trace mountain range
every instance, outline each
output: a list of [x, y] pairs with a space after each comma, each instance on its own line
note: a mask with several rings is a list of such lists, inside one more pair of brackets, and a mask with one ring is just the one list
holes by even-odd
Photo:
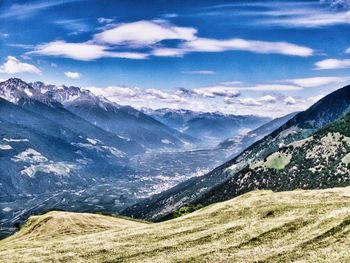
[[[22, 222], [31, 214], [55, 207], [71, 211], [94, 211], [117, 212], [141, 198], [167, 189], [193, 176], [200, 175], [223, 162], [224, 158], [219, 151], [206, 150], [192, 151], [202, 145], [203, 141], [169, 126], [129, 106], [122, 106], [94, 94], [87, 90], [72, 86], [57, 86], [39, 82], [27, 83], [15, 77], [0, 83], [0, 193], [0, 216], [1, 232], [17, 222]], [[254, 118], [264, 123], [264, 118]], [[254, 117], [248, 117], [247, 122]]]
[[243, 116], [237, 115], [224, 114], [217, 112], [210, 113], [206, 112], [198, 112], [187, 110], [177, 110], [165, 108], [155, 110], [143, 108], [142, 111], [163, 123], [177, 130], [181, 131], [194, 137], [202, 140], [202, 144], [208, 146], [212, 146], [228, 138], [238, 135], [243, 131], [254, 129], [270, 121], [270, 118], [251, 115], [247, 115]]
[[[346, 148], [336, 149], [334, 154], [343, 154], [346, 162], [348, 156], [344, 156], [349, 149], [342, 144], [347, 143], [347, 137], [346, 125], [348, 116], [338, 122], [346, 124], [342, 126], [335, 122], [333, 127], [331, 123], [346, 115], [350, 109], [350, 86], [346, 86], [326, 96], [306, 110], [297, 114], [279, 128], [255, 143], [234, 158], [203, 176], [190, 179], [158, 195], [153, 196], [125, 210], [124, 214], [134, 217], [152, 220], [160, 220], [173, 217], [173, 212], [182, 207], [191, 204], [208, 204], [226, 199], [249, 191], [256, 188], [279, 190], [288, 190], [300, 187], [307, 189], [346, 185], [349, 172], [346, 167], [347, 164], [339, 160], [340, 156], [323, 159], [317, 163], [317, 154], [321, 154], [325, 151], [330, 151], [326, 141], [332, 144], [333, 139], [336, 146]], [[314, 153], [314, 158], [305, 159], [307, 150], [302, 150], [298, 146], [312, 147], [321, 142], [327, 144], [320, 148], [320, 153]], [[323, 176], [326, 174], [330, 175], [340, 164], [339, 177], [333, 181], [331, 176]], [[321, 136], [324, 132], [323, 128], [330, 124], [334, 131], [329, 135]], [[327, 168], [325, 174], [319, 172], [325, 165], [325, 160], [332, 163], [327, 163], [332, 169]], [[308, 176], [304, 175], [299, 171], [304, 171]], [[304, 144], [305, 140], [312, 140]], [[293, 157], [300, 158], [294, 161]], [[281, 169], [286, 166], [288, 170]], [[314, 133], [313, 137], [309, 138]]]

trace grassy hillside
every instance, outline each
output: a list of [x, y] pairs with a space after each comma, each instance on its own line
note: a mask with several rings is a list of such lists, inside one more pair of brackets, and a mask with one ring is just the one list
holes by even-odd
[[151, 224], [118, 218], [97, 215], [59, 212], [50, 212], [44, 215], [31, 217], [19, 233], [0, 242], [0, 262], [49, 262], [53, 261], [70, 262], [174, 262], [181, 261], [196, 262], [288, 262], [292, 261], [305, 262], [350, 262], [350, 187], [324, 190], [298, 190], [290, 192], [253, 191], [231, 200], [209, 206], [182, 217], [164, 222]]

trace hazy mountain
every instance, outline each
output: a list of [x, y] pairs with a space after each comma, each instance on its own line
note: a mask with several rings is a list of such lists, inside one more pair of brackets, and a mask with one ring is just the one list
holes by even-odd
[[224, 114], [218, 112], [212, 113], [196, 112], [188, 110], [176, 110], [164, 108], [155, 110], [149, 109], [143, 109], [144, 112], [163, 123], [173, 128], [181, 131], [194, 137], [199, 138], [203, 141], [204, 144], [216, 144], [223, 140], [237, 135], [243, 130], [254, 129], [266, 123], [271, 120], [270, 118], [249, 115], [245, 116]]
[[277, 118], [257, 128], [242, 135], [238, 135], [232, 138], [227, 139], [221, 142], [217, 147], [219, 149], [231, 150], [231, 154], [232, 158], [251, 145], [264, 137], [280, 127], [296, 115], [299, 112], [295, 112], [289, 114], [282, 117]]
[[[125, 214], [148, 219], [156, 220], [170, 216], [174, 210], [186, 204], [202, 202], [204, 197], [213, 189], [222, 183], [236, 181], [237, 184], [246, 179], [239, 177], [242, 171], [251, 165], [264, 159], [284, 146], [299, 140], [307, 138], [314, 132], [347, 113], [350, 109], [350, 86], [347, 86], [334, 92], [323, 98], [312, 106], [306, 111], [299, 113], [285, 124], [261, 140], [255, 143], [232, 160], [218, 167], [209, 173], [201, 177], [192, 178], [158, 195], [156, 195], [126, 210]], [[240, 192], [245, 192], [252, 189], [248, 187], [244, 184]]]
[[192, 147], [200, 141], [171, 128], [163, 124], [149, 116], [129, 106], [121, 106], [101, 96], [96, 96], [87, 90], [83, 90], [77, 87], [71, 86], [70, 87], [64, 86], [47, 85], [41, 82], [36, 82], [32, 84], [34, 88], [39, 90], [53, 99], [63, 104], [64, 108], [85, 119], [97, 126], [109, 132], [117, 135], [129, 141], [135, 141], [147, 149], [168, 148]]

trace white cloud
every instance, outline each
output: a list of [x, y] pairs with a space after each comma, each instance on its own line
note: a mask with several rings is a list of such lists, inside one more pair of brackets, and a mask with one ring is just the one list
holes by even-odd
[[155, 49], [151, 51], [151, 54], [155, 56], [164, 57], [181, 57], [185, 55], [186, 53], [187, 52], [183, 49], [175, 48], [155, 48]]
[[55, 41], [46, 44], [38, 45], [33, 52], [28, 52], [28, 54], [32, 54], [52, 56], [56, 56], [69, 58], [77, 60], [88, 61], [98, 59], [104, 57], [124, 58], [135, 59], [143, 59], [148, 58], [146, 54], [134, 52], [116, 52], [108, 51], [106, 47], [99, 45], [87, 42], [83, 43], [68, 43], [64, 41]]
[[123, 97], [127, 98], [136, 97], [137, 95], [140, 91], [138, 88], [132, 88], [124, 86], [110, 86], [103, 88], [90, 87], [86, 88], [88, 89], [96, 95], [104, 96], [108, 98], [116, 98]]
[[350, 78], [348, 77], [331, 77], [327, 76], [329, 77], [316, 77], [306, 78], [292, 79], [281, 81], [284, 82], [289, 83], [300, 86], [300, 87], [307, 88], [317, 87], [330, 84], [332, 83], [336, 83], [348, 81]]
[[153, 99], [160, 99], [169, 102], [181, 102], [185, 100], [176, 94], [170, 94], [161, 90], [155, 89], [146, 89], [145, 92], [148, 96], [149, 94], [148, 98]]
[[322, 70], [327, 69], [332, 69], [349, 68], [350, 66], [350, 59], [339, 60], [337, 59], [324, 59], [326, 60], [319, 61], [315, 63], [316, 69]]
[[192, 92], [193, 94], [198, 95], [205, 97], [208, 97], [213, 98], [218, 96], [219, 97], [236, 97], [240, 96], [240, 94], [238, 90], [234, 87], [227, 86], [223, 85], [219, 85], [215, 86], [207, 87], [193, 89]]
[[263, 104], [255, 99], [251, 98], [241, 98], [243, 99], [239, 99], [239, 103], [246, 106], [262, 106]]
[[103, 96], [108, 98], [113, 101], [118, 102], [124, 99], [145, 100], [150, 102], [152, 100], [157, 100], [172, 103], [176, 103], [183, 102], [185, 99], [178, 95], [174, 93], [170, 93], [162, 90], [151, 88], [153, 89], [142, 89], [137, 87], [117, 86], [110, 86], [103, 88], [89, 87], [88, 89], [95, 94]]
[[287, 105], [293, 105], [297, 103], [297, 101], [292, 97], [290, 96], [284, 99], [284, 103]]
[[241, 98], [237, 100], [238, 99], [226, 98], [225, 97], [224, 102], [228, 104], [239, 104], [245, 106], [250, 106], [254, 107], [261, 106], [268, 104], [275, 103], [277, 102], [277, 99], [274, 97], [270, 95], [267, 95], [262, 97], [256, 98], [249, 98], [251, 97], [245, 98]]
[[65, 76], [69, 78], [76, 79], [77, 79], [81, 78], [81, 74], [78, 72], [73, 72], [67, 71], [69, 72], [64, 72]]
[[278, 54], [296, 56], [307, 57], [313, 55], [314, 51], [308, 47], [301, 46], [286, 42], [272, 42], [264, 41], [248, 40], [236, 38], [232, 39], [221, 40], [205, 38], [197, 38], [197, 39], [183, 43], [180, 50], [187, 52], [209, 52], [238, 51], [247, 51], [257, 53], [271, 54], [269, 53]]
[[28, 72], [28, 73], [41, 74], [41, 70], [35, 66], [27, 63], [22, 62], [15, 57], [11, 56], [9, 56], [8, 55], [7, 60], [4, 64], [0, 66], [0, 72], [5, 73], [12, 74]]
[[277, 98], [273, 96], [269, 95], [264, 95], [266, 96], [263, 96], [259, 98], [258, 97], [258, 101], [266, 103], [275, 103], [277, 102]]
[[216, 74], [216, 72], [211, 70], [199, 70], [195, 71], [188, 71], [182, 72], [186, 74], [202, 75], [212, 75]]
[[122, 44], [141, 45], [141, 46], [154, 44], [159, 42], [163, 40], [171, 39], [186, 40], [190, 40], [194, 39], [197, 32], [197, 30], [193, 28], [189, 27], [180, 27], [174, 26], [168, 23], [159, 21], [147, 21], [143, 20], [135, 22], [120, 24], [110, 29], [104, 31], [95, 35], [95, 40], [99, 42], [111, 44]]

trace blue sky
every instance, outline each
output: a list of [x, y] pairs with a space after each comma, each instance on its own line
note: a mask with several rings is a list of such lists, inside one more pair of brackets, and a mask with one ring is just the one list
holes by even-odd
[[220, 111], [229, 113], [277, 116], [293, 111], [304, 109], [326, 94], [350, 82], [350, 0], [296, 1], [127, 1], [58, 0], [44, 1], [18, 1], [0, 0], [0, 79], [20, 77], [28, 81], [40, 80], [49, 83], [82, 86], [121, 104], [129, 104], [136, 107], [159, 107], [182, 108], [206, 111]]

